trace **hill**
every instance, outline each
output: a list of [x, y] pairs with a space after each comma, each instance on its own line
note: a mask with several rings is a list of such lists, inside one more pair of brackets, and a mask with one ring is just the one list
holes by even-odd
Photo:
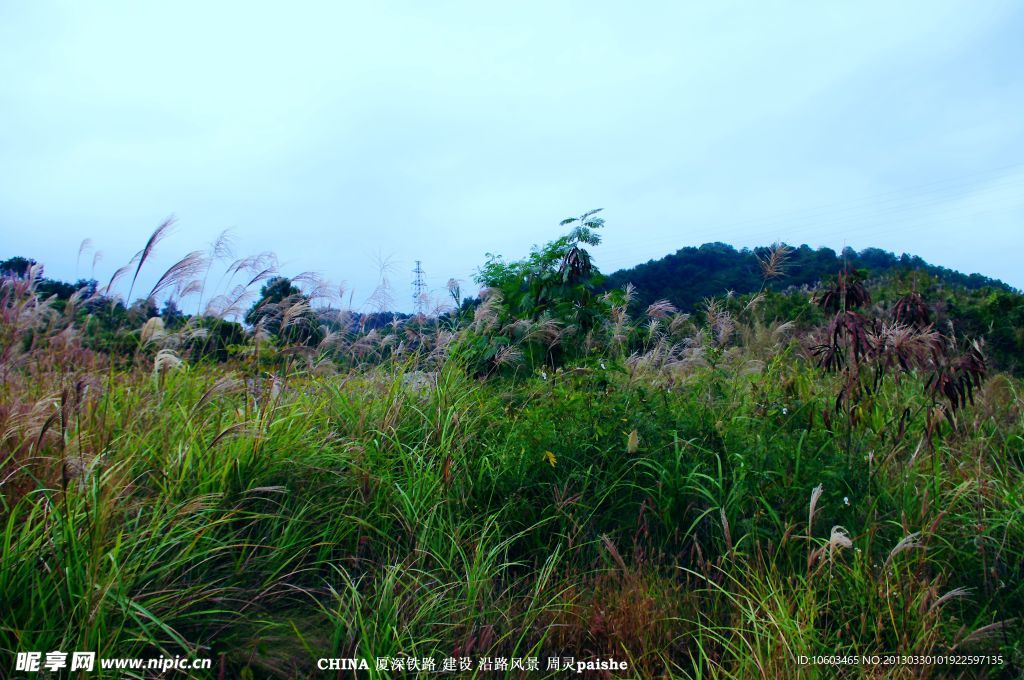
[[[630, 282], [636, 287], [636, 304], [643, 307], [661, 299], [668, 299], [682, 311], [693, 311], [704, 299], [731, 291], [739, 295], [760, 290], [764, 284], [760, 259], [768, 255], [770, 248], [738, 249], [718, 241], [697, 247], [684, 247], [662, 258], [612, 273], [605, 281], [605, 289], [619, 288]], [[785, 266], [785, 276], [768, 281], [767, 289], [779, 290], [795, 286], [813, 286], [845, 267], [867, 270], [869, 276], [875, 277], [891, 273], [922, 272], [948, 285], [974, 291], [986, 288], [1006, 292], [1014, 292], [1013, 288], [1003, 282], [977, 274], [966, 274], [928, 263], [919, 257], [906, 254], [899, 255], [876, 248], [870, 248], [858, 251], [848, 248], [839, 253], [829, 248], [814, 249], [805, 244], [792, 249]]]

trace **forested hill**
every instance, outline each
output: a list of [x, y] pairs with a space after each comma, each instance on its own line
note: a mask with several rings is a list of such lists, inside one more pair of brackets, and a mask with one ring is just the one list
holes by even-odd
[[[639, 308], [661, 299], [668, 299], [683, 311], [692, 311], [707, 297], [721, 295], [729, 291], [739, 294], [760, 290], [764, 281], [760, 259], [768, 256], [770, 248], [743, 249], [738, 250], [727, 244], [717, 242], [695, 247], [685, 247], [665, 257], [612, 273], [604, 282], [605, 289], [615, 289], [632, 282], [636, 289], [636, 302]], [[1008, 291], [1014, 290], [1003, 282], [977, 274], [965, 274], [943, 267], [929, 264], [919, 257], [905, 254], [899, 256], [874, 247], [857, 252], [849, 247], [840, 254], [829, 248], [814, 249], [802, 244], [790, 252], [785, 264], [784, 276], [769, 280], [768, 287], [778, 290], [794, 286], [813, 285], [845, 267], [867, 270], [869, 276], [912, 270], [922, 271], [945, 283], [973, 290], [988, 287]]]

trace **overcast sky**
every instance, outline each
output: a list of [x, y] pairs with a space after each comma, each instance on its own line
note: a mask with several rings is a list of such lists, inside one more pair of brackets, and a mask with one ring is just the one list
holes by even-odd
[[411, 268], [419, 258], [437, 295], [452, 276], [468, 282], [487, 251], [515, 258], [559, 234], [559, 219], [601, 207], [608, 224], [595, 261], [608, 272], [711, 240], [752, 247], [777, 241], [911, 252], [942, 265], [1024, 286], [1024, 2], [686, 2], [656, 3], [530, 2], [229, 3], [178, 2], [0, 2], [0, 257], [27, 255], [46, 263], [47, 275], [68, 279], [90, 275], [91, 255], [76, 263], [80, 243], [87, 236], [104, 255], [94, 275], [102, 280], [134, 254], [165, 215], [177, 215], [177, 228], [160, 247], [154, 271], [232, 228], [238, 254], [274, 250], [288, 273], [313, 270], [354, 290], [357, 308], [377, 284], [379, 261], [389, 261], [397, 309], [411, 308]]

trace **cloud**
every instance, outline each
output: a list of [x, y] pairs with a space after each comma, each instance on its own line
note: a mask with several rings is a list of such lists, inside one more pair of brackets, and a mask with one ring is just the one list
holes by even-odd
[[[891, 191], [913, 197], [914, 186], [997, 169], [1023, 157], [1020, 28], [1024, 11], [1012, 3], [991, 3], [984, 8], [929, 3], [652, 5], [644, 7], [564, 3], [349, 6], [316, 2], [269, 11], [246, 4], [100, 5], [31, 3], [0, 8], [1, 69], [9, 74], [0, 91], [7, 124], [0, 131], [0, 218], [7, 249], [46, 261], [51, 274], [71, 278], [79, 240], [92, 237], [112, 269], [129, 258], [166, 213], [179, 215], [179, 231], [164, 251], [167, 264], [227, 227], [236, 227], [240, 251], [274, 250], [296, 270], [318, 270], [368, 296], [378, 281], [372, 256], [382, 252], [394, 260], [396, 297], [403, 302], [413, 260], [422, 259], [436, 290], [451, 277], [467, 280], [487, 250], [516, 257], [557, 234], [558, 219], [604, 206], [609, 224], [599, 262], [627, 266], [703, 240], [728, 240], [741, 245], [803, 235], [836, 247], [853, 236], [879, 240], [861, 243], [920, 253], [941, 264], [1024, 281], [981, 251], [899, 228], [954, 211], [942, 198], [915, 213], [840, 207]], [[1013, 212], [984, 214], [970, 223], [977, 242], [1012, 239]], [[833, 205], [818, 228], [804, 223], [808, 210]]]

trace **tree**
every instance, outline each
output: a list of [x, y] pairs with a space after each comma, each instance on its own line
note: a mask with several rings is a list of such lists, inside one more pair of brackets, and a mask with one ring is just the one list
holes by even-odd
[[287, 277], [276, 276], [269, 279], [265, 285], [261, 288], [259, 300], [255, 302], [246, 315], [245, 320], [247, 324], [255, 326], [262, 321], [266, 324], [274, 322], [270, 317], [275, 316], [277, 312], [276, 308], [286, 301], [301, 296], [301, 290], [292, 284]]
[[128, 315], [132, 323], [141, 323], [151, 318], [160, 316], [159, 310], [155, 302], [149, 298], [139, 298], [128, 308]]
[[286, 277], [272, 277], [261, 289], [260, 298], [250, 309], [245, 318], [246, 323], [253, 326], [261, 325], [263, 329], [285, 342], [310, 345], [318, 343], [321, 336], [318, 318], [310, 307], [309, 298]]
[[600, 237], [595, 231], [604, 225], [604, 220], [594, 215], [600, 210], [592, 210], [579, 217], [562, 220], [561, 226], [574, 225], [569, 233], [541, 247], [534, 247], [528, 258], [508, 263], [499, 256], [488, 254], [488, 260], [475, 277], [477, 282], [500, 293], [509, 313], [518, 318], [537, 319], [544, 314], [564, 322], [576, 324], [583, 331], [590, 330], [596, 320], [595, 295], [602, 278], [585, 246], [594, 246], [600, 244]]
[[173, 299], [169, 298], [166, 301], [160, 314], [166, 327], [171, 328], [175, 328], [185, 321], [185, 316]]
[[600, 238], [596, 232], [605, 222], [592, 210], [579, 217], [562, 220], [561, 226], [573, 226], [568, 233], [542, 247], [535, 246], [527, 258], [511, 262], [490, 253], [474, 279], [488, 289], [482, 301], [476, 306], [473, 323], [463, 338], [462, 347], [469, 364], [478, 373], [485, 374], [502, 366], [557, 364], [569, 357], [578, 354], [586, 344], [583, 340], [600, 321], [609, 304], [597, 294], [602, 278], [585, 246], [600, 244]]
[[25, 277], [31, 267], [37, 264], [34, 259], [16, 256], [0, 262], [0, 275], [8, 276]]

